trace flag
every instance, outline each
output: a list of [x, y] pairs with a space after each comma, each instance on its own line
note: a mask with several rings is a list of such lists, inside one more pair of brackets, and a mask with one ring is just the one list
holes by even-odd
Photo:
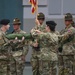
[[29, 1], [32, 5], [32, 0], [30, 0]]
[[35, 12], [37, 8], [37, 0], [29, 0], [29, 1], [31, 5], [31, 12], [34, 13], [35, 13]]

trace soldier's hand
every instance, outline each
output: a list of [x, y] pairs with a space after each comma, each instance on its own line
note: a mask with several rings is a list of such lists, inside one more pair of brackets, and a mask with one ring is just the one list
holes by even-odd
[[16, 36], [15, 39], [14, 38], [13, 43], [17, 43], [18, 42], [18, 38]]
[[34, 43], [33, 44], [34, 47], [38, 47], [38, 43], [37, 41]]
[[15, 36], [15, 40], [18, 40], [17, 36], [16, 38]]
[[36, 17], [35, 21], [36, 25], [40, 25], [39, 21], [38, 21]]
[[22, 41], [26, 40], [25, 39], [24, 35], [22, 38]]
[[18, 39], [17, 36], [14, 41], [15, 42], [23, 42], [25, 39], [25, 37], [22, 37], [22, 39]]
[[21, 60], [25, 61], [25, 56], [23, 54], [21, 57]]
[[44, 32], [38, 31], [40, 30], [36, 30], [34, 31], [38, 34], [42, 34]]
[[22, 39], [18, 41], [20, 42], [24, 42], [25, 41], [25, 37], [22, 37]]

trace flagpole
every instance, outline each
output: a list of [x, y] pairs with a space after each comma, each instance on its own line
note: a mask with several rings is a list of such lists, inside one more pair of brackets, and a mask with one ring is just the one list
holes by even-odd
[[36, 8], [35, 15], [37, 19], [38, 9], [38, 0], [36, 0]]
[[36, 0], [36, 16], [38, 13], [38, 0]]

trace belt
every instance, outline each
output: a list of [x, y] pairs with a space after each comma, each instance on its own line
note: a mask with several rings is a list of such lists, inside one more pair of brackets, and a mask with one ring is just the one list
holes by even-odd
[[16, 48], [11, 51], [18, 51], [23, 50], [23, 47], [18, 47], [20, 48]]
[[74, 56], [74, 54], [57, 54], [60, 56]]

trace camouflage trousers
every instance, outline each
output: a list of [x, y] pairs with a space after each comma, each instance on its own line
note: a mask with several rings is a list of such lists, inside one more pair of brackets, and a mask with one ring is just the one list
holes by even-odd
[[41, 60], [41, 64], [40, 62], [42, 70], [41, 71], [41, 75], [58, 75], [58, 62], [56, 61], [45, 60]]
[[41, 75], [40, 65], [39, 67], [40, 63], [39, 59], [36, 55], [36, 57], [32, 57], [31, 60], [32, 69], [33, 75]]
[[16, 56], [18, 57], [13, 57], [15, 58], [11, 59], [10, 64], [10, 69], [11, 75], [23, 75], [23, 71], [25, 66], [25, 60], [24, 62], [21, 58], [21, 56]]
[[9, 62], [10, 61], [6, 60], [2, 59], [4, 60], [0, 60], [0, 75], [12, 75], [10, 73]]
[[31, 63], [32, 67], [33, 75], [58, 75], [58, 62], [56, 61], [51, 61], [47, 60], [49, 61], [45, 60], [40, 60], [40, 59], [36, 57], [31, 59]]
[[59, 55], [59, 75], [75, 75], [75, 62], [74, 55]]

